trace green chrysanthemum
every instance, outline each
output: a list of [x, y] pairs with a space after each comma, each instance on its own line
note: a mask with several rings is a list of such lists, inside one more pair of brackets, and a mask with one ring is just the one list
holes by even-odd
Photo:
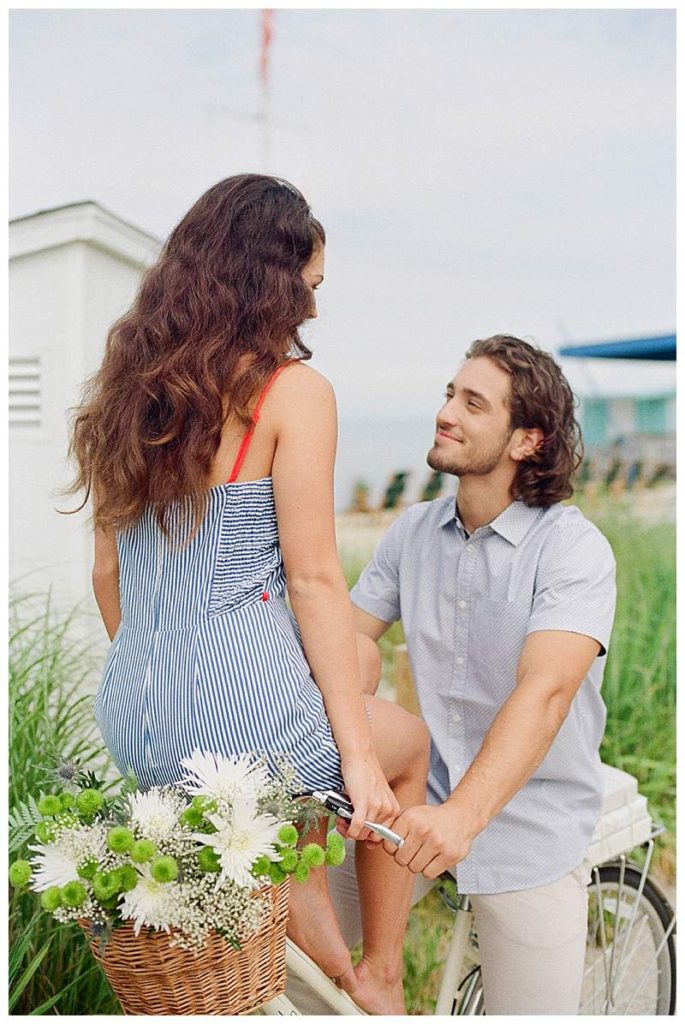
[[265, 855], [260, 855], [255, 861], [250, 872], [257, 878], [270, 876], [271, 860]]
[[94, 815], [104, 806], [104, 798], [98, 790], [91, 788], [87, 788], [79, 792], [76, 798], [76, 806], [80, 814], [89, 817]]
[[180, 816], [180, 822], [186, 826], [195, 829], [200, 827], [203, 821], [203, 811], [197, 807], [191, 806], [186, 809]]
[[83, 905], [87, 895], [86, 890], [82, 883], [75, 881], [70, 881], [61, 888], [61, 895], [63, 906], [74, 909]]
[[273, 884], [277, 885], [283, 882], [287, 876], [286, 874], [278, 863], [270, 863], [269, 876]]
[[305, 846], [302, 851], [302, 861], [312, 868], [319, 867], [323, 865], [325, 861], [325, 852], [317, 843], [310, 843]]
[[152, 877], [156, 882], [163, 883], [167, 883], [175, 880], [178, 876], [179, 871], [178, 864], [175, 858], [167, 855], [157, 857], [152, 861], [150, 869]]
[[325, 861], [328, 865], [335, 866], [341, 865], [345, 859], [345, 845], [342, 836], [336, 832], [332, 832], [328, 834], [327, 842], [327, 846], [325, 854]]
[[133, 890], [138, 883], [140, 877], [134, 866], [126, 864], [114, 869], [112, 876], [118, 892], [129, 892]]
[[283, 851], [281, 857], [281, 859], [279, 863], [283, 871], [287, 873], [292, 873], [297, 866], [299, 860], [297, 851], [291, 848]]
[[108, 831], [107, 836], [107, 846], [113, 853], [124, 854], [130, 852], [133, 847], [135, 842], [135, 838], [132, 832], [127, 828], [123, 826], [115, 826]]
[[55, 836], [53, 829], [49, 826], [47, 822], [41, 821], [36, 825], [35, 832], [36, 837], [41, 843], [48, 844], [54, 840]]
[[293, 874], [293, 876], [298, 882], [303, 883], [309, 879], [310, 873], [310, 867], [303, 861], [299, 862]]
[[53, 795], [47, 795], [40, 800], [37, 805], [39, 811], [41, 815], [48, 817], [56, 815], [62, 810], [62, 804], [59, 796]]
[[137, 863], [145, 863], [151, 860], [156, 852], [156, 844], [151, 840], [143, 838], [136, 841], [131, 848], [130, 855], [131, 860]]
[[52, 913], [62, 905], [62, 897], [60, 888], [57, 886], [53, 886], [45, 890], [41, 895], [41, 905], [43, 909], [49, 913]]
[[94, 858], [90, 858], [78, 866], [77, 872], [80, 877], [88, 880], [92, 880], [98, 869], [98, 861]]
[[201, 870], [207, 872], [219, 872], [221, 866], [219, 857], [211, 847], [203, 847], [197, 854], [198, 863]]
[[97, 900], [104, 903], [104, 902], [117, 895], [117, 884], [112, 872], [97, 871], [92, 879], [93, 892]]
[[278, 838], [280, 842], [287, 846], [296, 846], [299, 836], [297, 829], [291, 824], [287, 824], [282, 826], [278, 833]]
[[31, 878], [32, 870], [30, 863], [25, 860], [17, 860], [10, 866], [9, 873], [9, 878], [11, 885], [18, 888], [26, 886]]

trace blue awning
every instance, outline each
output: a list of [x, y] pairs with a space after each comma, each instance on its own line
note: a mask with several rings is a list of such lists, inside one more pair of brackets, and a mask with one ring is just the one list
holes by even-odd
[[566, 346], [558, 350], [561, 356], [593, 358], [608, 358], [654, 360], [676, 360], [676, 334], [664, 335], [586, 344], [575, 346]]

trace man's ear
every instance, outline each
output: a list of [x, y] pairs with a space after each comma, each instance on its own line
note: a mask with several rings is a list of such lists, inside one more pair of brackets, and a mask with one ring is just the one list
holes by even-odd
[[538, 428], [518, 428], [516, 431], [517, 438], [513, 446], [510, 450], [510, 456], [515, 461], [525, 461], [531, 459], [542, 444], [544, 440], [544, 433]]

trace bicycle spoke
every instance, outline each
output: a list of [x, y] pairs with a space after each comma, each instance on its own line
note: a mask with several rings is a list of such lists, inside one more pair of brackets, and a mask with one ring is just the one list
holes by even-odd
[[[674, 915], [665, 931], [661, 941], [658, 946], [655, 955], [655, 959], [658, 963], [658, 958], [668, 941], [675, 924], [675, 915]], [[627, 1007], [626, 1006], [625, 1015], [630, 1010], [636, 997], [641, 990], [649, 974], [650, 967], [644, 974]]]
[[620, 929], [622, 898], [623, 888], [625, 876], [625, 869], [626, 859], [624, 855], [620, 856], [620, 868], [618, 890], [616, 900], [616, 911], [614, 917], [614, 927], [610, 961], [609, 966], [609, 978], [607, 992], [607, 996], [608, 1006], [613, 1005], [614, 973], [613, 975], [614, 960], [619, 938]]

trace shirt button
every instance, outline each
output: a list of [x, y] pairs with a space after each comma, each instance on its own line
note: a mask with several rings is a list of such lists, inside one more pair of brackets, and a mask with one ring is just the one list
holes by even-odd
[[469, 554], [473, 554], [474, 549], [473, 545], [468, 545], [466, 546], [466, 550]]
[[461, 716], [459, 713], [455, 712], [452, 716], [452, 718], [453, 722], [457, 723], [461, 721]]
[[467, 606], [467, 602], [464, 600], [460, 600], [458, 603], [458, 607], [461, 609], [465, 609]]
[[464, 662], [464, 658], [460, 656], [461, 657], [457, 657], [456, 661], [457, 665], [462, 666], [463, 666]]

